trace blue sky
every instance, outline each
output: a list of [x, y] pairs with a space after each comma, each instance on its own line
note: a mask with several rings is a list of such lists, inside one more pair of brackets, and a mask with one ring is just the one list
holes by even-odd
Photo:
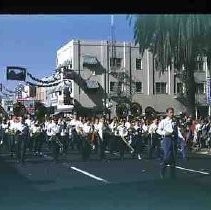
[[[6, 81], [6, 66], [10, 65], [14, 65], [26, 67], [30, 73], [39, 78], [48, 75], [50, 75], [55, 68], [56, 58], [56, 51], [66, 43], [73, 39], [98, 40], [110, 40], [110, 15], [0, 15], [0, 68], [2, 72], [0, 80], [5, 86], [13, 88], [18, 83], [15, 81]], [[114, 15], [116, 40], [123, 41], [133, 41], [133, 29], [126, 18], [126, 15]]]

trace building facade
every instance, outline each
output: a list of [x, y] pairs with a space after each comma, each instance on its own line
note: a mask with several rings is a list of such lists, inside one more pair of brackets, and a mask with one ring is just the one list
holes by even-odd
[[[71, 67], [73, 76], [69, 78], [70, 84], [71, 96], [74, 100], [75, 106], [80, 106], [88, 108], [96, 108], [96, 110], [101, 110], [108, 107], [113, 115], [116, 111], [117, 105], [126, 101], [139, 103], [144, 113], [145, 108], [149, 106], [153, 107], [156, 111], [161, 112], [165, 111], [166, 107], [173, 106], [176, 112], [177, 113], [186, 111], [185, 100], [183, 97], [184, 89], [185, 88], [176, 71], [173, 67], [169, 67], [162, 72], [156, 68], [155, 62], [153, 56], [149, 51], [145, 51], [143, 57], [140, 55], [138, 46], [131, 43], [121, 42], [116, 42], [115, 45], [107, 41], [96, 41], [72, 40], [57, 51], [57, 67], [68, 64], [70, 69]], [[202, 107], [207, 107], [206, 102], [206, 61], [199, 60], [195, 72], [195, 78], [197, 85], [196, 101], [199, 109]], [[50, 97], [47, 92], [47, 97]], [[51, 101], [54, 99], [51, 96]]]

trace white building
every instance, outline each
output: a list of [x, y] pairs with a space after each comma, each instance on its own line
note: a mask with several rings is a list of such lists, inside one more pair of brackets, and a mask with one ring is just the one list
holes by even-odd
[[[167, 68], [162, 74], [156, 69], [154, 60], [152, 54], [146, 50], [142, 58], [139, 52], [139, 47], [131, 43], [121, 42], [116, 42], [115, 46], [107, 41], [96, 41], [72, 40], [57, 51], [57, 68], [64, 65], [69, 66], [71, 76], [66, 80], [69, 84], [65, 84], [62, 73], [61, 79], [61, 85], [47, 89], [47, 101], [48, 105], [57, 107], [57, 110], [72, 110], [75, 105], [75, 108], [81, 107], [98, 110], [104, 110], [106, 106], [110, 104], [111, 113], [115, 113], [118, 104], [123, 103], [128, 101], [138, 103], [142, 107], [143, 111], [146, 107], [151, 106], [157, 111], [163, 112], [169, 106], [174, 106], [176, 113], [186, 110], [183, 96], [184, 90], [184, 85], [177, 74], [174, 68]], [[196, 101], [197, 99], [198, 108], [203, 107], [207, 108], [206, 99], [206, 80], [205, 69], [206, 63], [203, 61], [198, 61], [195, 76], [197, 86]], [[64, 105], [64, 91], [64, 86], [69, 88], [72, 104]]]

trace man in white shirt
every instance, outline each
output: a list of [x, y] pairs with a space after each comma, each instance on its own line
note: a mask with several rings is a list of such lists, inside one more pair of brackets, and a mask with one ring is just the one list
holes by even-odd
[[165, 176], [166, 169], [167, 165], [171, 165], [170, 166], [171, 177], [174, 178], [175, 176], [176, 153], [177, 147], [177, 141], [178, 137], [183, 138], [183, 137], [178, 128], [175, 122], [173, 122], [174, 110], [172, 107], [168, 107], [166, 111], [167, 117], [160, 122], [158, 126], [157, 133], [163, 137], [162, 143], [162, 147], [164, 154], [163, 158], [162, 158], [160, 166], [161, 166], [160, 170], [160, 174], [161, 178], [164, 178]]

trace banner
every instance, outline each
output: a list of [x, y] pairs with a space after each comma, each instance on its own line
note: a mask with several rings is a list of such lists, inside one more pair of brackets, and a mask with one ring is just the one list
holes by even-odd
[[2, 84], [0, 82], [0, 92], [2, 92]]
[[52, 87], [56, 86], [60, 84], [60, 82], [49, 84], [37, 84], [26, 81], [28, 82], [25, 83], [31, 86], [42, 87]]
[[21, 67], [13, 66], [8, 66], [7, 69], [7, 80], [14, 80], [25, 81], [26, 77], [26, 69]]
[[207, 82], [206, 80], [207, 84], [206, 85], [206, 89], [207, 103], [209, 105], [211, 105], [211, 78], [207, 78]]

